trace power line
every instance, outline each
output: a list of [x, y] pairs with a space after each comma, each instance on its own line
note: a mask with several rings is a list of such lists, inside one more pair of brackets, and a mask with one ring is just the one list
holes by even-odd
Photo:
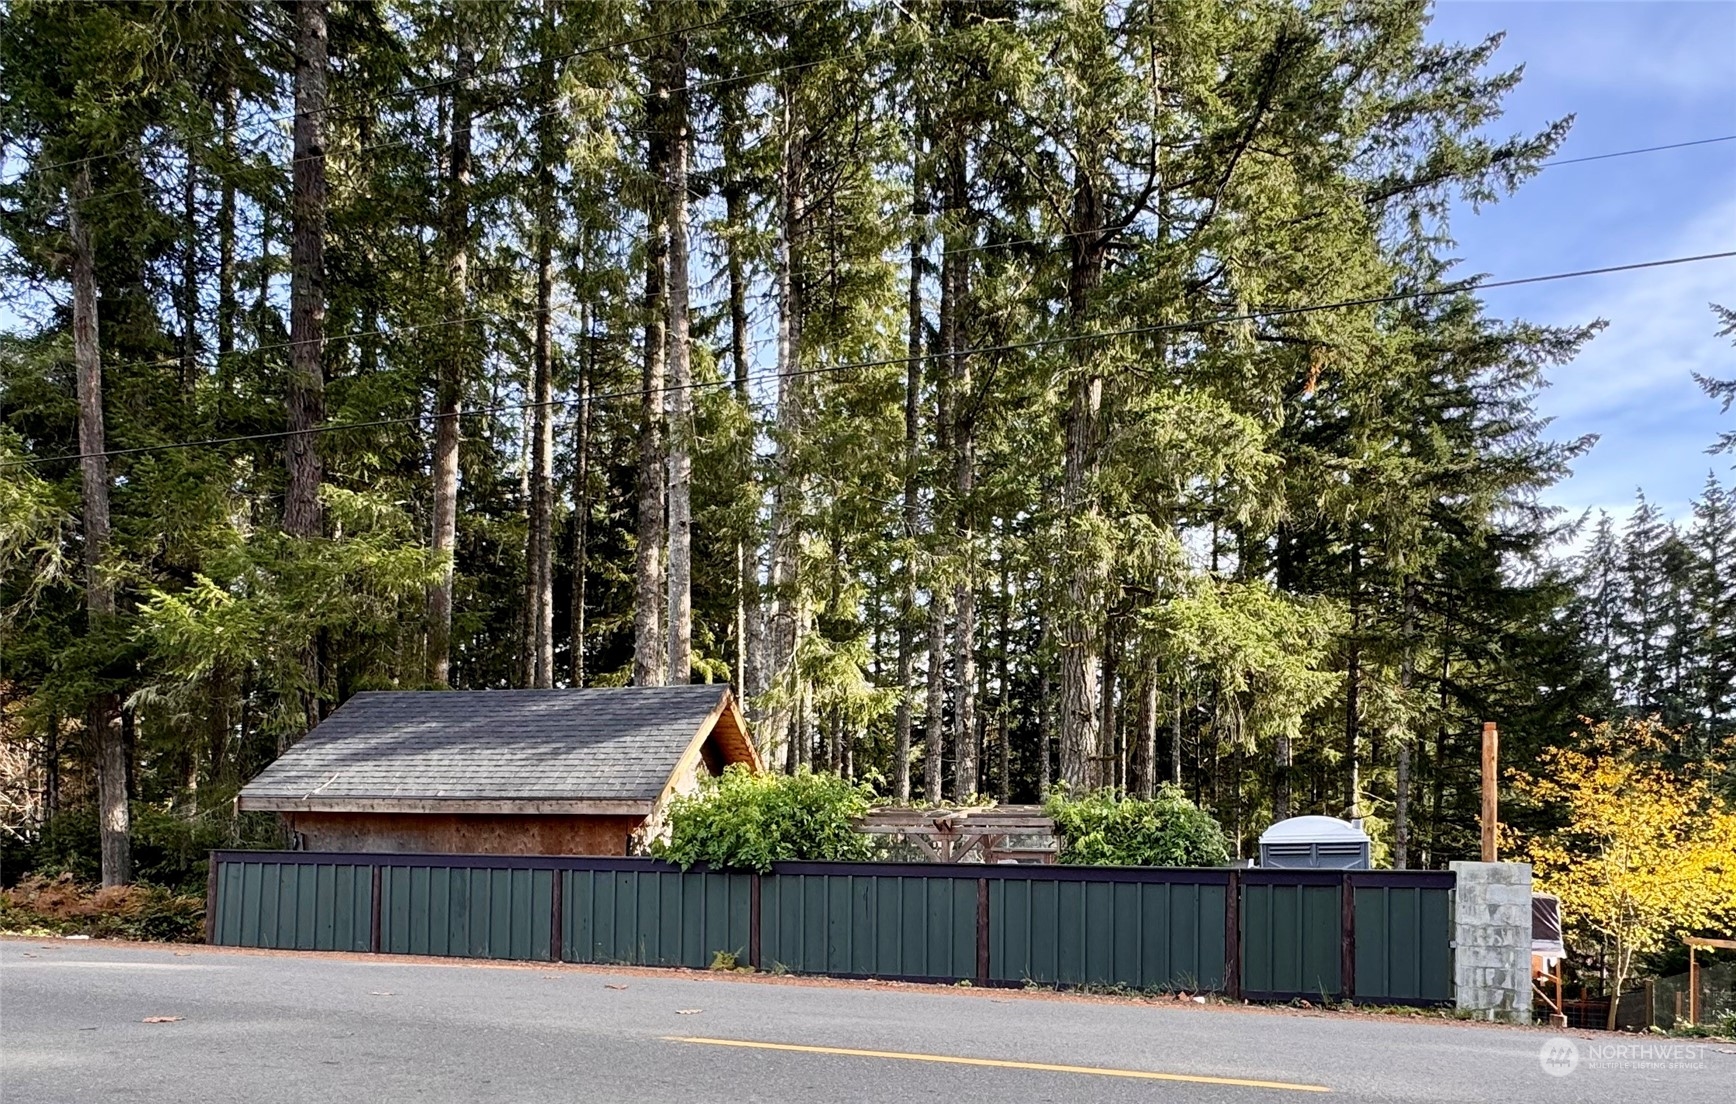
[[1543, 162], [1539, 167], [1548, 167], [1618, 158], [1639, 154], [1664, 151], [1720, 143], [1736, 140], [1736, 134], [1721, 136], [1639, 148], [1571, 158], [1561, 158]]
[[[1736, 140], [1735, 134], [1674, 143], [1614, 151], [1581, 157], [1552, 159], [1538, 164], [1538, 169], [1631, 156], [1641, 154], [1714, 144]], [[989, 243], [952, 250], [943, 250], [942, 255], [967, 254], [1024, 245], [1042, 244], [1101, 233], [1095, 230], [1059, 234]]]
[[[1470, 281], [1447, 287], [1397, 292], [1318, 304], [1265, 308], [1196, 319], [1066, 335], [925, 355], [922, 359], [1022, 351], [1079, 342], [1196, 329], [1256, 320], [1291, 317], [1331, 310], [1371, 306], [1625, 272], [1636, 271], [1736, 257], [1734, 250], [1492, 281]], [[420, 423], [421, 415], [329, 424], [306, 431], [287, 430], [106, 450], [100, 453], [71, 453], [6, 461], [1, 467], [20, 467], [55, 462], [81, 461], [98, 455], [106, 458], [288, 438], [302, 432], [319, 434]], [[671, 393], [679, 389], [667, 386], [657, 389], [631, 388], [574, 398], [552, 399], [546, 404], [531, 402], [498, 404], [461, 411], [459, 416], [496, 415], [527, 411], [543, 405], [566, 408], [624, 398], [637, 398]], [[816, 367], [788, 372], [750, 373], [746, 379], [756, 382], [829, 375], [841, 372], [908, 364], [911, 358], [907, 355]], [[691, 389], [735, 387], [739, 381], [729, 378], [694, 383]]]

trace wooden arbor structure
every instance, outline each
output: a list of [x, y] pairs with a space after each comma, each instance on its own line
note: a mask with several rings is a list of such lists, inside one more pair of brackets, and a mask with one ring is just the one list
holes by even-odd
[[1042, 814], [1040, 806], [1001, 806], [978, 808], [877, 808], [855, 822], [858, 830], [866, 834], [897, 836], [920, 848], [930, 861], [940, 863], [963, 863], [968, 862], [1045, 864], [1055, 862], [1058, 850], [1053, 819]]

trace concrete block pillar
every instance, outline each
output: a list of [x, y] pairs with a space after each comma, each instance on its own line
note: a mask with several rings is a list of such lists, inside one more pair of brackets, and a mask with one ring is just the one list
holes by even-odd
[[1516, 1023], [1531, 1023], [1532, 1001], [1531, 968], [1532, 917], [1531, 912], [1531, 866], [1523, 863], [1452, 862], [1450, 868], [1456, 877], [1454, 916], [1454, 983], [1456, 1008], [1478, 1014], [1479, 1018]]

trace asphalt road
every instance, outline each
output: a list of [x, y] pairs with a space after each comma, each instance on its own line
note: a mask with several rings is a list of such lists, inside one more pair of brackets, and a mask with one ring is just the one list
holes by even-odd
[[809, 984], [688, 974], [240, 953], [211, 949], [0, 941], [0, 1099], [7, 1104], [110, 1100], [136, 1102], [423, 1101], [575, 1102], [830, 1101], [901, 1104], [925, 1101], [1357, 1101], [1718, 1102], [1736, 1101], [1736, 1044], [1601, 1056], [1590, 1048], [1611, 1039], [1576, 1033], [1577, 1066], [1559, 1077], [1544, 1072], [1539, 1049], [1562, 1034], [1459, 1023], [1066, 999], [1010, 992]]

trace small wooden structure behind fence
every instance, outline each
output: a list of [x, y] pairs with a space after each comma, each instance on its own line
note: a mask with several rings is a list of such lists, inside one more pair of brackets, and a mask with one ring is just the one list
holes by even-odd
[[207, 939], [220, 945], [706, 968], [721, 954], [738, 964], [809, 974], [1000, 985], [1094, 986], [1218, 993], [1258, 1000], [1351, 1000], [1380, 1003], [1446, 1003], [1452, 1001], [1451, 873], [1125, 868], [999, 865], [779, 863], [766, 875], [681, 868], [655, 860], [626, 858], [228, 851], [211, 855]]

